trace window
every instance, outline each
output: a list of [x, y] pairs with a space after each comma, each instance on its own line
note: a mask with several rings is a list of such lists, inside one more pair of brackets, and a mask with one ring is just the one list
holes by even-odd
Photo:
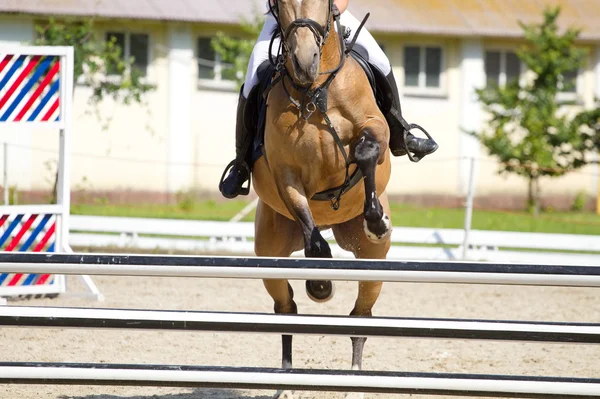
[[574, 95], [578, 94], [577, 93], [577, 86], [578, 70], [576, 70], [567, 72], [562, 75], [562, 80], [559, 84], [559, 88], [561, 93], [566, 93]]
[[494, 84], [502, 87], [519, 79], [521, 72], [521, 61], [515, 53], [511, 51], [485, 51], [485, 65], [486, 81], [488, 86]]
[[[141, 76], [147, 76], [149, 60], [149, 35], [141, 33], [107, 32], [106, 37], [106, 41], [114, 40], [116, 45], [121, 48], [121, 55], [122, 59], [127, 60], [133, 58], [133, 67], [143, 75]], [[116, 70], [116, 66], [108, 66], [109, 74], [115, 74]]]
[[405, 87], [424, 89], [441, 89], [442, 85], [442, 64], [443, 53], [441, 47], [431, 46], [405, 46], [404, 51]]
[[198, 77], [203, 80], [232, 81], [236, 78], [234, 66], [221, 62], [221, 56], [215, 52], [212, 46], [211, 41], [212, 39], [208, 37], [203, 37], [198, 39], [198, 53], [197, 57], [198, 61]]

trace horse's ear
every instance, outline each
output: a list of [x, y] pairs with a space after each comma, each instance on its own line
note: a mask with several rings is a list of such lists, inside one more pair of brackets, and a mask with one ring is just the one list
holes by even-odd
[[271, 2], [271, 0], [268, 0], [267, 4], [268, 4], [269, 11], [265, 14], [271, 14], [278, 22], [278, 1], [276, 0], [273, 1], [275, 2]]
[[335, 3], [334, 2], [331, 6], [331, 10], [334, 17], [335, 18], [339, 18], [341, 15], [341, 13], [339, 9]]

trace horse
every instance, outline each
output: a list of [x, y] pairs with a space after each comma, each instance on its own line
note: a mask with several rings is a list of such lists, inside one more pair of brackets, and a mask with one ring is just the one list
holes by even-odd
[[[355, 59], [346, 56], [347, 50], [337, 9], [332, 0], [277, 0], [271, 10], [278, 22], [281, 56], [273, 61], [277, 72], [265, 96], [267, 108], [261, 157], [255, 162], [252, 173], [254, 189], [259, 198], [255, 220], [255, 254], [261, 257], [289, 257], [293, 252], [304, 249], [306, 258], [332, 258], [331, 248], [320, 232], [331, 227], [338, 245], [360, 259], [385, 259], [390, 247], [391, 215], [386, 189], [391, 173], [390, 153], [388, 146], [390, 135], [388, 124], [378, 105], [366, 74]], [[274, 312], [278, 314], [298, 314], [293, 291], [287, 280], [265, 279], [262, 283], [274, 302]], [[382, 289], [382, 282], [363, 281], [358, 283], [358, 295], [350, 316], [369, 317]], [[315, 302], [325, 302], [333, 297], [335, 287], [332, 281], [306, 281], [306, 293]], [[352, 337], [352, 370], [361, 370], [365, 337]], [[282, 335], [282, 369], [292, 369], [292, 335]], [[294, 398], [291, 391], [277, 393], [277, 398]]]

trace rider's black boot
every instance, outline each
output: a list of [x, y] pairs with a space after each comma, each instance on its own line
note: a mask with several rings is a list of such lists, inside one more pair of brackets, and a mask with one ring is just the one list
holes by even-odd
[[[236, 157], [226, 168], [224, 172], [219, 185], [219, 189], [223, 196], [230, 199], [242, 195], [248, 195], [251, 183], [250, 181], [251, 175], [250, 168], [247, 160], [251, 146], [252, 136], [246, 129], [244, 121], [244, 111], [246, 104], [246, 100], [243, 94], [243, 86], [240, 92], [237, 110], [236, 125]], [[248, 184], [245, 188], [243, 185], [248, 180]], [[229, 175], [225, 176], [229, 170]]]
[[[390, 128], [390, 150], [394, 156], [402, 156], [407, 154], [407, 149], [410, 153], [408, 154], [411, 161], [417, 162], [425, 156], [435, 152], [438, 148], [438, 144], [433, 140], [429, 134], [417, 125], [408, 125], [402, 117], [401, 108], [398, 91], [393, 72], [390, 72], [386, 77], [391, 87], [393, 101], [391, 109], [385, 116]], [[427, 139], [416, 137], [408, 131], [413, 128], [419, 129], [424, 132], [428, 137]]]

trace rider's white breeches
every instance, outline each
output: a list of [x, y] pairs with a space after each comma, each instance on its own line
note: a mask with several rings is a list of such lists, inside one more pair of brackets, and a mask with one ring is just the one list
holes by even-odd
[[[244, 97], [247, 98], [250, 92], [258, 83], [257, 70], [260, 65], [268, 59], [268, 55], [269, 47], [273, 32], [276, 27], [276, 21], [272, 15], [268, 13], [263, 28], [255, 45], [249, 61], [243, 93]], [[369, 59], [370, 63], [376, 66], [387, 76], [391, 71], [391, 68], [389, 60], [372, 35], [363, 27], [356, 42], [365, 48], [369, 55]], [[345, 11], [341, 16], [341, 24], [351, 29], [352, 33], [352, 38], [361, 23], [348, 11]], [[276, 39], [272, 50], [275, 56], [279, 46], [279, 39]]]

